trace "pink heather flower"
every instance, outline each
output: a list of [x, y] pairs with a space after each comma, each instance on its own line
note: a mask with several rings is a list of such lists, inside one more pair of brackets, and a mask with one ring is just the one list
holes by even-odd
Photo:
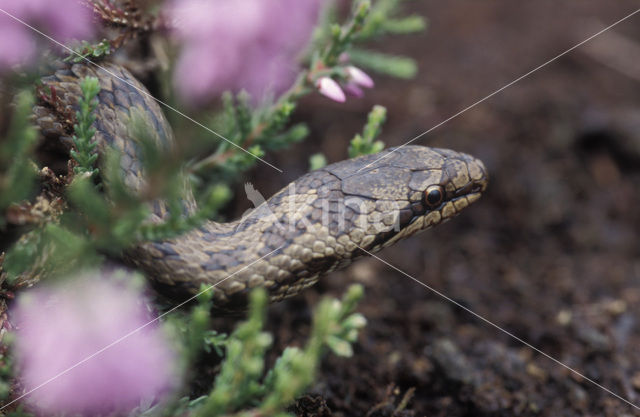
[[360, 69], [354, 66], [347, 66], [346, 69], [347, 75], [348, 73], [349, 80], [358, 85], [363, 87], [370, 88], [374, 87], [374, 82], [369, 75]]
[[[0, 12], [0, 69], [19, 64], [25, 64], [30, 62], [35, 58], [36, 43], [51, 42], [30, 29], [10, 16], [15, 17], [36, 28], [57, 41], [64, 43], [73, 38], [86, 38], [92, 34], [92, 16], [90, 8], [76, 0], [57, 0], [53, 2], [49, 0], [0, 0], [0, 9], [7, 13]], [[50, 44], [45, 44], [49, 48], [56, 45]]]
[[8, 68], [30, 61], [33, 57], [35, 53], [35, 43], [32, 38], [20, 25], [20, 24], [10, 20], [10, 18], [0, 14], [0, 71], [4, 68]]
[[[148, 323], [150, 319], [138, 290], [116, 284], [112, 278], [104, 276], [82, 276], [54, 287], [43, 287], [21, 294], [13, 312], [17, 327], [15, 348], [22, 379], [27, 391], [35, 388], [52, 378], [51, 382], [37, 389], [27, 397], [27, 401], [46, 413], [105, 413], [129, 410], [138, 405], [141, 399], [157, 398], [174, 387], [177, 376], [174, 354], [157, 323], [153, 323], [130, 335], [126, 335]], [[97, 354], [59, 377], [55, 376], [93, 354]], [[100, 353], [95, 353], [122, 338], [124, 338]]]
[[201, 103], [226, 90], [238, 91], [244, 89], [256, 99], [261, 99], [266, 92], [281, 93], [293, 82], [298, 70], [296, 59], [310, 39], [323, 0], [169, 0], [166, 12], [172, 20], [176, 35], [183, 45], [174, 76], [174, 80], [179, 93], [185, 101]]
[[351, 58], [349, 54], [350, 53], [344, 52], [340, 54], [338, 58], [338, 62], [341, 64], [345, 64], [349, 62]]
[[345, 102], [346, 98], [344, 93], [340, 86], [336, 81], [329, 77], [325, 77], [318, 78], [316, 85], [320, 93], [333, 100], [339, 102]]
[[364, 92], [359, 86], [352, 82], [349, 82], [343, 86], [344, 91], [348, 94], [357, 98], [361, 98], [364, 97]]

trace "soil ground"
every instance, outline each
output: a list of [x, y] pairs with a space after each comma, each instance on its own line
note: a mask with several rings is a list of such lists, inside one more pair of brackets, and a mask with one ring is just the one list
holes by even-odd
[[[271, 308], [269, 323], [279, 346], [305, 343], [311, 307], [325, 294], [340, 295], [351, 282], [363, 283], [367, 293], [359, 309], [370, 322], [359, 338], [353, 358], [326, 357], [312, 392], [298, 401], [294, 409], [299, 416], [638, 416], [640, 411], [605, 390], [603, 386], [634, 404], [640, 404], [640, 209], [640, 53], [640, 18], [639, 14], [417, 140], [417, 144], [446, 147], [473, 154], [484, 161], [492, 177], [486, 196], [455, 220], [383, 251], [379, 257], [496, 325], [487, 323], [375, 259], [362, 260], [344, 271], [329, 276], [302, 296]], [[393, 39], [375, 47], [417, 58], [421, 68], [417, 79], [405, 82], [376, 76], [376, 87], [365, 98], [340, 105], [318, 97], [306, 100], [299, 113], [300, 119], [310, 120], [313, 138], [286, 153], [272, 156], [273, 163], [285, 168], [285, 175], [275, 175], [267, 168], [255, 171], [254, 183], [266, 193], [274, 192], [308, 169], [308, 155], [322, 150], [331, 162], [345, 158], [348, 141], [362, 126], [373, 103], [388, 107], [389, 117], [382, 139], [390, 146], [402, 144], [635, 10], [639, 3], [625, 0], [501, 1], [409, 1], [411, 10], [429, 17], [430, 24], [427, 34]], [[413, 394], [404, 411], [397, 407], [405, 393]], [[524, 340], [567, 366], [563, 366], [525, 345]], [[589, 382], [566, 367], [572, 368], [594, 381]]]

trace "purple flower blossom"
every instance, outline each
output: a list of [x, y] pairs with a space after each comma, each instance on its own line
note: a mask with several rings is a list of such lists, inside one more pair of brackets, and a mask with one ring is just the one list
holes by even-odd
[[374, 82], [369, 75], [360, 69], [354, 66], [347, 66], [345, 70], [348, 74], [349, 80], [358, 85], [368, 88], [374, 88]]
[[[360, 69], [353, 66], [346, 66], [344, 70], [346, 74], [346, 79], [343, 83], [342, 88], [349, 95], [357, 98], [361, 98], [364, 96], [364, 92], [361, 87], [371, 88], [374, 87], [374, 83], [370, 76]], [[335, 100], [334, 96], [320, 89], [321, 93]], [[335, 91], [335, 85], [330, 88]], [[319, 81], [317, 85], [321, 85]], [[336, 100], [337, 101], [345, 101], [343, 100]]]
[[336, 81], [329, 77], [324, 76], [318, 79], [316, 83], [317, 88], [320, 93], [333, 100], [339, 102], [345, 102], [346, 98], [344, 93], [340, 86]]
[[281, 93], [292, 83], [297, 72], [296, 59], [309, 40], [323, 0], [171, 0], [166, 13], [173, 19], [176, 35], [182, 43], [182, 49], [175, 72], [175, 83], [182, 98], [187, 101], [201, 103], [225, 90], [246, 90], [256, 99], [260, 99], [266, 92]]
[[[31, 404], [50, 413], [106, 413], [118, 410], [125, 411], [137, 406], [141, 399], [157, 398], [174, 387], [176, 379], [175, 355], [168, 345], [160, 328], [152, 324], [135, 331], [150, 321], [139, 291], [117, 284], [109, 276], [83, 276], [54, 287], [43, 287], [21, 294], [13, 313], [17, 327], [15, 348], [22, 379], [27, 390], [36, 389], [26, 398]], [[60, 376], [58, 374], [77, 364], [93, 354], [97, 354]], [[106, 351], [95, 353], [112, 344]], [[51, 379], [44, 387], [36, 388]]]
[[4, 15], [0, 15], [0, 70], [14, 66], [31, 60], [35, 53], [35, 44], [31, 36], [17, 23]]
[[349, 82], [343, 86], [344, 91], [348, 94], [352, 96], [357, 98], [361, 98], [364, 97], [364, 92], [359, 86], [352, 82]]
[[35, 57], [37, 43], [42, 40], [50, 42], [10, 16], [12, 16], [36, 28], [59, 42], [64, 43], [73, 38], [85, 38], [92, 34], [91, 9], [77, 0], [57, 0], [53, 2], [49, 0], [0, 0], [0, 7], [4, 12], [0, 11], [0, 69], [19, 64], [25, 64], [31, 62]]

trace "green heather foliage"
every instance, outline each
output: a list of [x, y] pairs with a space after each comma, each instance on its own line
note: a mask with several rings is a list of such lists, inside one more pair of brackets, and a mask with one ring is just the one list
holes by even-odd
[[374, 140], [380, 135], [381, 130], [386, 118], [386, 108], [379, 105], [375, 105], [369, 114], [367, 122], [363, 130], [362, 135], [358, 134], [351, 140], [349, 148], [349, 157], [351, 158], [363, 155], [377, 153], [384, 149], [384, 142]]
[[394, 77], [408, 79], [413, 78], [417, 72], [417, 65], [413, 59], [407, 57], [391, 55], [363, 49], [353, 49], [350, 54], [351, 60], [358, 65], [370, 69], [379, 73], [388, 75]]
[[[282, 149], [305, 138], [310, 133], [305, 123], [289, 124], [299, 99], [315, 91], [315, 81], [324, 76], [331, 76], [341, 81], [346, 76], [340, 62], [343, 57], [347, 57], [356, 65], [398, 78], [412, 78], [417, 71], [417, 64], [411, 58], [384, 54], [358, 48], [358, 44], [365, 42], [370, 43], [383, 35], [419, 32], [424, 30], [426, 23], [422, 17], [414, 15], [407, 17], [399, 16], [403, 0], [382, 0], [376, 1], [362, 0], [353, 2], [352, 12], [343, 24], [335, 23], [337, 13], [329, 7], [314, 34], [312, 44], [307, 54], [308, 67], [302, 70], [294, 84], [282, 96], [275, 100], [268, 99], [256, 108], [251, 107], [249, 95], [243, 92], [234, 97], [230, 92], [222, 96], [223, 111], [208, 124], [212, 130], [251, 153], [250, 155], [220, 138], [212, 142], [213, 149], [208, 156], [191, 164], [190, 170], [197, 184], [205, 184], [212, 178], [224, 178], [228, 181], [254, 166], [258, 160], [251, 155], [263, 158], [266, 151]], [[211, 142], [210, 138], [203, 138], [199, 142]], [[373, 148], [357, 152], [371, 153]]]
[[316, 170], [322, 168], [327, 165], [327, 160], [325, 156], [321, 153], [316, 153], [318, 154], [313, 154], [309, 159], [310, 171]]
[[100, 90], [98, 79], [93, 77], [87, 77], [82, 81], [81, 86], [83, 95], [78, 102], [79, 109], [76, 113], [77, 124], [74, 125], [75, 134], [72, 138], [76, 149], [70, 151], [71, 157], [77, 162], [77, 166], [73, 168], [75, 174], [85, 174], [92, 178], [99, 172], [95, 165], [98, 155], [95, 149], [97, 145], [92, 139], [96, 132], [92, 126], [96, 118], [93, 113], [97, 106], [97, 96]]
[[4, 141], [0, 142], [0, 228], [4, 226], [4, 211], [11, 203], [18, 203], [22, 200], [28, 198], [32, 192], [37, 168], [29, 159], [30, 153], [37, 139], [37, 133], [35, 129], [29, 122], [33, 104], [33, 96], [23, 90], [15, 98], [15, 106], [12, 119], [5, 136]]
[[70, 62], [77, 63], [85, 61], [87, 59], [103, 58], [111, 53], [112, 47], [111, 43], [108, 40], [104, 39], [99, 42], [92, 44], [86, 41], [81, 41], [79, 45], [74, 48], [65, 59], [66, 62]]
[[[326, 76], [345, 82], [344, 56], [356, 65], [401, 78], [412, 77], [416, 71], [416, 64], [411, 58], [391, 56], [357, 47], [362, 41], [372, 48], [371, 41], [388, 34], [402, 34], [423, 31], [427, 24], [420, 16], [401, 16], [401, 0], [353, 1], [352, 11], [342, 24], [336, 23], [338, 12], [329, 7], [314, 32], [312, 44], [305, 54], [303, 67], [294, 85], [279, 97], [270, 97], [257, 104], [247, 93], [223, 94], [219, 113], [207, 120], [206, 125], [237, 146], [190, 128], [188, 136], [194, 149], [180, 148], [170, 153], [158, 147], [152, 130], [141, 117], [132, 116], [129, 130], [140, 146], [148, 185], [142, 193], [134, 193], [125, 185], [120, 168], [120, 155], [113, 150], [102, 156], [99, 171], [93, 124], [96, 99], [100, 89], [98, 80], [86, 77], [81, 84], [82, 93], [73, 127], [72, 169], [57, 192], [64, 201], [64, 212], [24, 226], [7, 224], [6, 210], [36, 196], [39, 168], [33, 151], [39, 136], [29, 120], [34, 102], [33, 95], [23, 90], [14, 96], [9, 116], [0, 128], [0, 235], [11, 229], [4, 241], [6, 254], [0, 253], [0, 282], [5, 290], [18, 290], [39, 280], [61, 279], [80, 269], [100, 267], [106, 257], [118, 257], [122, 251], [137, 242], [175, 237], [217, 216], [218, 211], [232, 198], [230, 186], [234, 180], [256, 165], [256, 158], [299, 142], [309, 135], [309, 128], [302, 122], [292, 123], [292, 117], [301, 98], [316, 91], [315, 81]], [[251, 292], [248, 316], [230, 335], [222, 334], [211, 328], [211, 291], [204, 288], [194, 306], [174, 311], [163, 318], [164, 323], [174, 334], [185, 370], [185, 384], [173, 399], [152, 406], [143, 404], [130, 415], [159, 416], [187, 415], [202, 416], [288, 416], [287, 407], [312, 386], [322, 355], [328, 352], [345, 357], [353, 355], [353, 344], [367, 320], [354, 310], [363, 293], [362, 287], [352, 285], [341, 300], [325, 298], [316, 306], [309, 337], [304, 347], [287, 347], [271, 369], [266, 369], [265, 355], [272, 347], [272, 336], [264, 330], [268, 295], [261, 289]], [[379, 152], [385, 145], [378, 138], [386, 118], [386, 108], [376, 105], [371, 111], [362, 132], [352, 139], [348, 151], [350, 157]], [[217, 356], [222, 361], [208, 394], [197, 398], [189, 397], [195, 366], [206, 356]], [[66, 60], [75, 62], [88, 58], [97, 60], [115, 51], [107, 39], [95, 44], [80, 40], [76, 53]], [[0, 351], [0, 400], [7, 399], [13, 383], [11, 349]], [[166, 203], [169, 214], [162, 224], [149, 223], [150, 202], [159, 199]], [[186, 215], [182, 202], [186, 183], [193, 185], [199, 209]], [[310, 157], [310, 170], [326, 166], [327, 160], [321, 153]], [[41, 178], [40, 191], [51, 191], [46, 180]], [[161, 76], [161, 91], [171, 91]], [[185, 121], [174, 119], [182, 128], [189, 129]], [[19, 406], [12, 415], [26, 415]], [[156, 305], [159, 310], [169, 310], [172, 306]], [[9, 335], [1, 342], [6, 345], [11, 341]]]

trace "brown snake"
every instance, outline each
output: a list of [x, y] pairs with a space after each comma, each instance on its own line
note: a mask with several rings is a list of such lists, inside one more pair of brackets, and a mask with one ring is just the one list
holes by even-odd
[[[488, 177], [483, 163], [469, 155], [448, 150], [416, 146], [405, 146], [375, 154], [342, 161], [304, 175], [270, 198], [266, 203], [242, 219], [227, 223], [208, 222], [184, 235], [166, 241], [141, 243], [126, 251], [125, 258], [146, 273], [153, 283], [167, 290], [190, 295], [197, 293], [203, 285], [213, 285], [216, 305], [225, 306], [245, 305], [248, 289], [261, 286], [267, 288], [272, 302], [292, 296], [317, 282], [319, 277], [349, 264], [356, 258], [374, 252], [453, 217], [478, 198], [487, 186]], [[134, 109], [146, 119], [160, 146], [170, 149], [174, 140], [172, 131], [160, 108], [143, 87], [126, 69], [114, 64], [104, 64], [109, 73], [91, 66], [77, 64], [43, 79], [43, 83], [55, 90], [59, 102], [73, 115], [80, 92], [79, 81], [86, 76], [98, 77], [101, 86], [95, 124], [97, 141], [102, 152], [106, 146], [114, 146], [121, 154], [121, 166], [126, 184], [135, 191], [140, 191], [144, 184], [139, 148], [128, 132], [128, 122]], [[35, 111], [38, 124], [45, 136], [66, 136], [59, 115], [46, 106], [36, 106]], [[155, 203], [154, 209], [157, 219], [165, 215], [161, 203]]]

